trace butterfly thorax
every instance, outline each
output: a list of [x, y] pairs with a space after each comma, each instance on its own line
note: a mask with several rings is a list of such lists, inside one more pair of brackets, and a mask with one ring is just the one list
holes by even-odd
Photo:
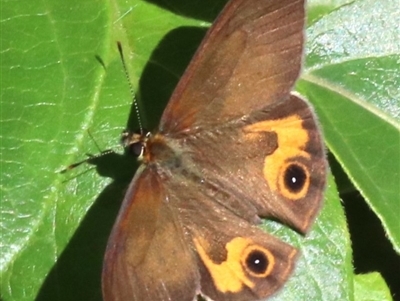
[[171, 144], [173, 142], [169, 139], [161, 134], [157, 133], [155, 134], [150, 134], [144, 145], [143, 155], [141, 161], [145, 164], [152, 164], [150, 163], [158, 164], [162, 163], [163, 167], [175, 168], [180, 167], [180, 157], [177, 152]]

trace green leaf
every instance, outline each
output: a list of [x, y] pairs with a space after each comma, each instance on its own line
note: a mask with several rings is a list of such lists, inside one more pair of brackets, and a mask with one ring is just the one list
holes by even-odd
[[353, 300], [353, 272], [351, 252], [351, 244], [343, 211], [333, 178], [330, 175], [325, 196], [325, 203], [322, 211], [316, 221], [311, 232], [305, 238], [288, 230], [287, 227], [275, 224], [268, 224], [267, 229], [270, 232], [275, 234], [290, 243], [300, 248], [302, 254], [293, 275], [287, 282], [282, 290], [277, 293], [274, 297], [267, 300], [284, 300], [288, 301], [307, 300]]
[[354, 281], [355, 300], [360, 301], [381, 301], [392, 300], [389, 290], [384, 280], [380, 274], [375, 272], [376, 273], [371, 273], [362, 275], [358, 275], [354, 278], [355, 282]]
[[[93, 115], [92, 108], [98, 104], [97, 88], [105, 75], [94, 58], [95, 53], [107, 57], [109, 33], [104, 28], [110, 18], [104, 6], [99, 9], [98, 2], [60, 2], [3, 1], [1, 12], [2, 31], [1, 36], [1, 234], [1, 297], [5, 300], [33, 300], [47, 275], [78, 226], [97, 192], [85, 190], [81, 195], [79, 189], [92, 184], [87, 182], [81, 186], [61, 184], [62, 178], [55, 172], [69, 159], [65, 155], [77, 149], [82, 142], [82, 128], [87, 127]], [[103, 180], [96, 180], [99, 186]]]
[[[102, 150], [118, 146], [120, 132], [127, 127], [133, 129], [137, 127], [136, 115], [116, 47], [116, 41], [122, 42], [132, 83], [136, 91], [145, 125], [155, 128], [171, 92], [204, 34], [206, 28], [222, 7], [224, 1], [181, 1], [152, 3], [139, 1], [67, 1], [36, 2], [23, 1], [2, 1], [1, 86], [1, 240], [0, 251], [1, 299], [5, 301], [18, 300], [101, 300], [100, 282], [102, 259], [107, 239], [126, 188], [135, 171], [135, 161], [115, 153], [99, 159], [92, 170], [84, 166], [61, 176], [58, 172], [70, 164], [85, 158], [84, 153], [98, 153], [95, 143], [89, 138], [88, 129]], [[398, 207], [398, 173], [392, 174], [396, 167], [386, 156], [393, 156], [392, 162], [398, 162], [399, 146], [392, 138], [398, 131], [399, 72], [393, 65], [399, 57], [398, 45], [390, 42], [396, 34], [397, 17], [390, 6], [377, 7], [370, 1], [357, 1], [341, 7], [350, 1], [335, 1], [334, 5], [309, 4], [308, 50], [305, 71], [298, 89], [314, 103], [326, 135], [328, 145], [382, 220], [395, 247], [399, 245], [393, 213]], [[305, 238], [284, 227], [268, 222], [265, 227], [301, 249], [302, 254], [293, 276], [274, 299], [290, 300], [339, 300], [353, 300], [354, 279], [349, 236], [335, 185], [330, 179], [323, 210], [310, 234]], [[351, 39], [335, 39], [343, 26], [337, 20], [352, 20], [359, 28], [358, 34], [366, 35], [372, 31], [374, 40], [358, 45], [357, 52], [339, 51], [335, 48], [326, 54], [320, 53], [334, 42], [334, 47], [345, 46]], [[351, 104], [369, 126], [365, 132], [378, 132], [366, 139], [359, 129], [352, 131], [355, 125], [341, 115]], [[389, 28], [383, 37], [376, 33], [376, 28]], [[349, 17], [357, 9], [361, 10], [356, 21]], [[357, 134], [358, 139], [339, 146]], [[341, 107], [332, 112], [337, 98]], [[385, 12], [384, 24], [377, 24]], [[368, 12], [373, 9], [380, 13], [376, 16]], [[385, 38], [385, 45], [378, 46], [381, 38]], [[361, 28], [374, 22], [368, 30]], [[376, 156], [377, 149], [385, 152]], [[358, 154], [365, 148], [370, 152]], [[333, 96], [334, 102], [327, 102]]]
[[398, 66], [400, 61], [400, 46], [399, 39], [400, 33], [398, 7], [397, 1], [387, 1], [384, 6], [375, 1], [368, 0], [355, 2], [337, 10], [310, 26], [308, 30], [308, 51], [305, 71], [299, 86], [300, 91], [313, 102], [323, 127], [327, 145], [340, 163], [352, 182], [363, 195], [370, 206], [379, 217], [396, 251], [400, 253], [400, 224], [398, 220], [400, 209], [400, 74]]

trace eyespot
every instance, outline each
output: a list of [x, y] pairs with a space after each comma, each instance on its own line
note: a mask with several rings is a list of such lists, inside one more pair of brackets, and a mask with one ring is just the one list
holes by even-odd
[[266, 270], [269, 264], [269, 262], [267, 256], [262, 252], [258, 250], [254, 250], [249, 254], [248, 255], [245, 261], [246, 263], [247, 268], [256, 274], [263, 274]]
[[242, 261], [243, 268], [250, 274], [255, 277], [267, 277], [271, 272], [275, 263], [274, 255], [268, 250], [262, 247], [255, 245], [249, 245], [243, 252], [244, 257]]
[[310, 181], [310, 175], [307, 167], [303, 164], [299, 162], [289, 162], [283, 166], [278, 180], [280, 191], [284, 196], [290, 199], [295, 200], [305, 197], [307, 193], [309, 187]]
[[303, 168], [303, 167], [296, 164], [290, 164], [286, 169], [284, 173], [284, 179], [285, 187], [293, 193], [298, 193], [304, 186], [307, 179], [307, 174]]

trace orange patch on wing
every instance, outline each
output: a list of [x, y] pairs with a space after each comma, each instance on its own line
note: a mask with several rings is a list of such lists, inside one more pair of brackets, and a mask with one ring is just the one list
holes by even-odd
[[[267, 277], [272, 271], [275, 264], [275, 259], [270, 251], [256, 244], [249, 238], [237, 237], [227, 243], [225, 247], [227, 252], [227, 256], [226, 260], [220, 263], [216, 263], [208, 256], [207, 251], [202, 247], [208, 243], [200, 238], [194, 238], [194, 243], [200, 257], [210, 274], [216, 287], [219, 291], [224, 293], [229, 292], [236, 293], [241, 291], [244, 285], [254, 289], [255, 283], [246, 275], [249, 273], [254, 277]], [[252, 251], [261, 251], [268, 259], [268, 267], [264, 273], [255, 275], [246, 268], [246, 259]]]
[[265, 157], [263, 171], [264, 177], [272, 191], [278, 191], [288, 199], [295, 200], [302, 198], [306, 195], [310, 182], [308, 169], [301, 163], [295, 161], [295, 163], [303, 168], [306, 173], [306, 183], [300, 192], [294, 193], [285, 187], [284, 178], [285, 172], [290, 164], [290, 159], [301, 158], [310, 159], [310, 154], [304, 151], [309, 140], [309, 136], [307, 130], [302, 127], [303, 120], [297, 115], [293, 115], [288, 117], [280, 119], [263, 121], [250, 125], [245, 128], [246, 133], [252, 137], [255, 133], [270, 132], [274, 132], [277, 134], [278, 144], [278, 148], [271, 154]]
[[194, 241], [196, 248], [204, 264], [208, 270], [212, 278], [217, 289], [223, 293], [230, 292], [236, 293], [241, 291], [244, 284], [250, 287], [254, 287], [255, 284], [248, 279], [245, 274], [241, 265], [241, 258], [243, 249], [252, 241], [250, 239], [240, 238], [234, 239], [226, 245], [227, 255], [227, 259], [220, 263], [215, 263], [208, 255], [206, 251], [202, 246], [203, 242], [202, 239], [196, 239], [195, 237]]

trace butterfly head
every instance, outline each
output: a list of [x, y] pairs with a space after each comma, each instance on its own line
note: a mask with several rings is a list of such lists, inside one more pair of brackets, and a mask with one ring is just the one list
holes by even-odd
[[137, 157], [139, 161], [143, 161], [145, 153], [146, 147], [148, 141], [151, 136], [151, 132], [146, 130], [140, 131], [130, 132], [132, 131], [125, 130], [121, 135], [121, 142], [126, 151], [132, 154]]

